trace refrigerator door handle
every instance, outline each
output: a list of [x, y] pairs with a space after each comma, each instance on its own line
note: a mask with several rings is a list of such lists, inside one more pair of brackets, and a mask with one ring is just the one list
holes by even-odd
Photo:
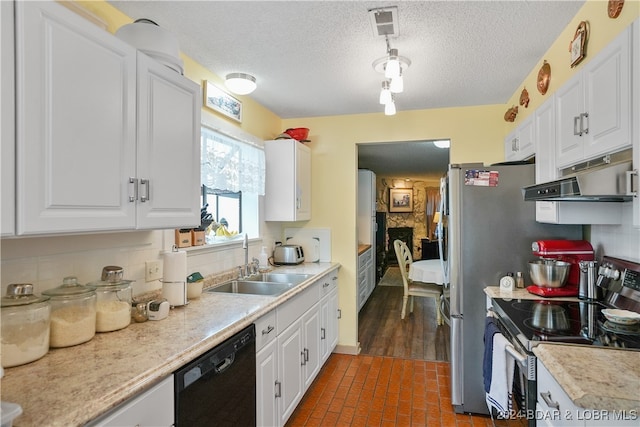
[[456, 319], [463, 319], [463, 315], [461, 314], [453, 314], [449, 317]]

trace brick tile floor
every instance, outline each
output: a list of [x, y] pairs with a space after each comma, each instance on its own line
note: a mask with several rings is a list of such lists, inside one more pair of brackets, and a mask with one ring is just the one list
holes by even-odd
[[[395, 427], [410, 426], [475, 427], [479, 426], [488, 427], [493, 425], [490, 417], [477, 415], [459, 414], [454, 413], [450, 397], [450, 364], [446, 362], [425, 361], [373, 356], [332, 354], [314, 382], [287, 423], [286, 427], [307, 426], [358, 426], [367, 427], [374, 426]], [[521, 425], [520, 423], [496, 420], [494, 425], [499, 426]]]

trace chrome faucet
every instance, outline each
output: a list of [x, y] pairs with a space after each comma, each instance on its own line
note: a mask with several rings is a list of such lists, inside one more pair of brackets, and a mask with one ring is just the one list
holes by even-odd
[[259, 260], [254, 257], [249, 264], [248, 247], [249, 247], [248, 242], [248, 236], [245, 232], [245, 234], [242, 247], [244, 251], [244, 265], [238, 267], [238, 272], [239, 270], [238, 277], [241, 278], [246, 278], [258, 272]]

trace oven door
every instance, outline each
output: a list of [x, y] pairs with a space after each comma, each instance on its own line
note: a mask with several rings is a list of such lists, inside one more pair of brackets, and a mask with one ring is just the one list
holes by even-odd
[[506, 348], [507, 355], [511, 357], [515, 360], [515, 369], [516, 369], [512, 391], [517, 408], [514, 416], [518, 418], [526, 418], [529, 427], [535, 427], [536, 423], [535, 417], [535, 413], [537, 397], [536, 372], [536, 357], [532, 353], [527, 351], [515, 337], [515, 334], [506, 327], [504, 322], [497, 313], [495, 316], [498, 321], [501, 332], [510, 343]]

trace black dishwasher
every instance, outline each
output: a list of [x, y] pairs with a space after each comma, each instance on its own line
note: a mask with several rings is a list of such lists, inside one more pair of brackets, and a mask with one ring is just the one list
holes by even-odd
[[256, 368], [255, 345], [255, 327], [253, 324], [175, 372], [175, 427], [212, 426], [256, 426]]

